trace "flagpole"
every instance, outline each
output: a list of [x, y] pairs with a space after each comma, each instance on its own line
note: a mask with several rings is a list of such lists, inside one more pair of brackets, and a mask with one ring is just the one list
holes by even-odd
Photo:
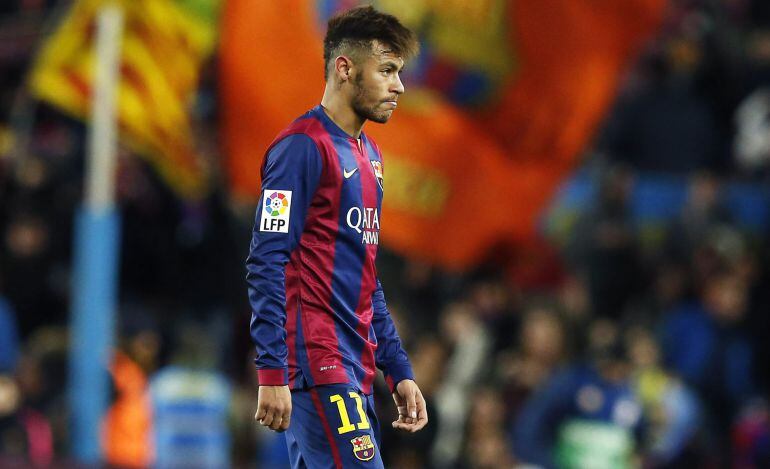
[[108, 406], [109, 394], [109, 381], [108, 368], [111, 359], [116, 316], [119, 255], [120, 218], [115, 206], [115, 172], [117, 147], [116, 96], [120, 65], [123, 12], [113, 3], [102, 8], [97, 15], [95, 84], [93, 88], [86, 169], [84, 202], [77, 212], [75, 230], [73, 291], [71, 307], [71, 345], [69, 395], [72, 427], [71, 441], [73, 456], [84, 464], [97, 464], [102, 460], [100, 423]]

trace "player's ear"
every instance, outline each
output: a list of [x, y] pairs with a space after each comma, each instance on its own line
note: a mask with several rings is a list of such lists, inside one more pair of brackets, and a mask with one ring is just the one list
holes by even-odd
[[336, 58], [334, 64], [334, 71], [336, 76], [338, 80], [342, 81], [346, 81], [350, 78], [353, 66], [352, 60], [348, 56], [341, 55]]

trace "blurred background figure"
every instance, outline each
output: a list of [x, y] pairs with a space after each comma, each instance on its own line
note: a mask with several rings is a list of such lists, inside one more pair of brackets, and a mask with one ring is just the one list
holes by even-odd
[[225, 468], [231, 466], [230, 445], [231, 439], [229, 417], [230, 413], [231, 389], [228, 379], [217, 370], [218, 357], [216, 342], [203, 327], [189, 322], [179, 328], [175, 337], [176, 344], [168, 365], [161, 368], [150, 378], [149, 395], [152, 411], [152, 429], [151, 438], [154, 455], [152, 466], [160, 468], [183, 467]]
[[679, 215], [668, 229], [667, 249], [674, 262], [683, 262], [688, 263], [694, 261], [690, 257], [693, 247], [703, 245], [710, 236], [719, 228], [733, 224], [733, 220], [721, 197], [720, 182], [716, 175], [706, 172], [698, 172], [691, 177], [687, 191], [687, 199]]
[[137, 306], [124, 305], [117, 350], [115, 350], [110, 369], [114, 392], [113, 400], [102, 422], [102, 442], [106, 461], [110, 464], [122, 467], [146, 467], [154, 463], [153, 445], [149, 443], [153, 433], [152, 423], [153, 417], [148, 375], [154, 372], [158, 366], [157, 362], [160, 351], [160, 338], [153, 320], [146, 312]]
[[553, 373], [564, 365], [570, 352], [565, 325], [559, 315], [547, 306], [535, 304], [524, 312], [519, 336], [514, 349], [501, 352], [499, 356], [497, 374], [499, 375], [501, 388], [504, 392], [504, 405], [505, 415], [509, 417], [518, 415], [524, 402], [551, 377]]
[[2, 286], [3, 282], [2, 277], [0, 277], [0, 373], [7, 374], [12, 374], [15, 370], [18, 362], [20, 351], [20, 340], [17, 323], [17, 313], [13, 309], [10, 303], [6, 300], [2, 294], [3, 290]]
[[[669, 313], [663, 320], [661, 342], [665, 363], [697, 391], [706, 410], [705, 416], [710, 422], [709, 427], [715, 432], [712, 436], [715, 444], [729, 445], [729, 431], [732, 422], [757, 391], [752, 370], [754, 357], [751, 341], [741, 326], [747, 312], [747, 287], [731, 272], [715, 272], [703, 283], [700, 301], [682, 307]], [[728, 447], [724, 447], [720, 454], [728, 454]]]
[[644, 446], [648, 464], [654, 467], [700, 467], [707, 463], [701, 455], [708, 450], [703, 446], [703, 438], [700, 434], [702, 419], [701, 404], [692, 390], [684, 383], [662, 365], [659, 347], [652, 332], [643, 326], [634, 326], [627, 331], [624, 338], [633, 368], [634, 387], [642, 403], [646, 427]]
[[635, 293], [634, 289], [639, 283], [636, 278], [640, 273], [639, 253], [629, 205], [629, 200], [633, 186], [633, 176], [627, 168], [617, 166], [602, 172], [596, 201], [592, 209], [581, 216], [576, 223], [573, 239], [567, 253], [572, 260], [576, 271], [587, 279], [591, 304], [596, 315], [618, 319], [631, 296]]
[[[407, 91], [391, 124], [366, 129], [383, 144], [384, 200], [378, 274], [388, 292], [388, 304], [427, 401], [431, 422], [416, 438], [403, 438], [389, 428], [391, 405], [380, 410], [387, 468], [506, 468], [535, 463], [547, 467], [770, 467], [770, 190], [770, 3], [764, 0], [512, 1], [285, 0], [277, 3], [242, 0], [116, 0], [125, 15], [115, 115], [118, 132], [114, 193], [119, 229], [114, 341], [100, 370], [111, 385], [100, 415], [99, 462], [120, 467], [288, 467], [285, 442], [254, 426], [256, 384], [243, 265], [252, 225], [264, 149], [283, 125], [317, 103], [306, 78], [323, 73], [317, 35], [331, 14], [364, 2], [395, 15], [420, 35], [422, 53], [402, 74]], [[95, 0], [19, 0], [0, 2], [0, 467], [82, 467], [72, 424], [70, 360], [75, 335], [75, 222], [87, 182], [97, 12], [103, 2]], [[392, 399], [380, 379], [374, 391], [382, 404]]]
[[474, 402], [469, 413], [472, 417], [467, 420], [467, 438], [461, 462], [464, 467], [483, 469], [506, 468], [512, 467], [514, 461], [512, 453], [507, 444], [505, 427], [506, 421], [505, 405], [503, 401], [503, 395], [492, 387], [478, 387], [474, 394]]
[[441, 319], [441, 333], [452, 348], [444, 371], [443, 382], [436, 394], [436, 408], [439, 424], [433, 450], [433, 457], [440, 466], [453, 464], [460, 456], [464, 434], [463, 428], [477, 399], [476, 386], [483, 377], [486, 370], [484, 364], [489, 362], [490, 338], [478, 316], [480, 311], [473, 308], [471, 304], [460, 302], [448, 305]]
[[587, 363], [575, 362], [555, 375], [532, 395], [518, 414], [511, 430], [511, 441], [516, 455], [524, 463], [547, 467], [633, 467], [642, 453], [641, 436], [643, 428], [642, 406], [633, 388], [631, 377], [631, 369], [624, 343], [612, 325], [598, 322], [592, 326], [597, 337], [590, 347]]
[[759, 400], [749, 403], [737, 420], [733, 427], [731, 440], [734, 450], [731, 464], [735, 467], [764, 467], [770, 464], [770, 418], [766, 401]]

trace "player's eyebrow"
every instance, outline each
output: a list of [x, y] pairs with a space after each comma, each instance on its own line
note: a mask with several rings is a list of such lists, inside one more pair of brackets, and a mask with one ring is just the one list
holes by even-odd
[[[394, 50], [388, 49], [380, 48], [373, 54], [378, 57], [380, 61], [380, 66], [389, 66], [394, 68], [397, 70], [403, 70], [405, 63], [402, 58], [393, 51]], [[401, 65], [397, 64], [400, 60]]]
[[382, 62], [381, 61], [381, 66], [385, 66], [395, 68], [393, 69], [399, 70], [403, 69], [403, 63], [400, 67], [395, 61], [391, 60], [386, 60]]

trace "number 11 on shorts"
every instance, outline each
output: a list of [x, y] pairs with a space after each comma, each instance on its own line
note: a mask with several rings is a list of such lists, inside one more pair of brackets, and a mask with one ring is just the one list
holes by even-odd
[[356, 393], [350, 390], [349, 396], [355, 400], [358, 413], [361, 421], [355, 425], [351, 423], [342, 395], [337, 394], [330, 396], [330, 402], [336, 403], [340, 415], [341, 425], [337, 430], [339, 434], [347, 433], [356, 430], [356, 428], [360, 430], [366, 430], [370, 428], [370, 425], [363, 407], [363, 403], [361, 397]]

